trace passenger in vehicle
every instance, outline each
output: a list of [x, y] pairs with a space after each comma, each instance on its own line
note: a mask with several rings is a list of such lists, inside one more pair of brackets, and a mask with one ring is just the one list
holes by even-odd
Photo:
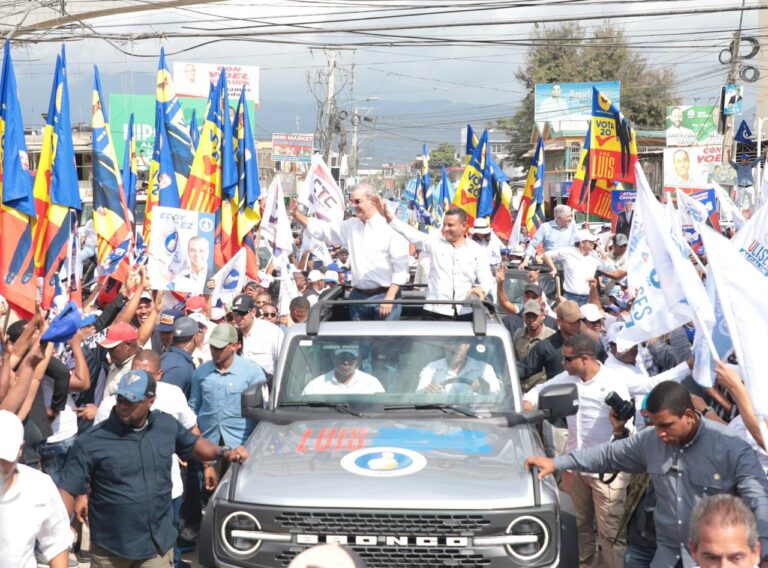
[[342, 393], [351, 394], [366, 394], [383, 393], [384, 389], [379, 380], [373, 376], [359, 370], [360, 356], [357, 347], [342, 347], [334, 351], [334, 369], [311, 380], [303, 390], [302, 395], [317, 395]]
[[445, 357], [429, 363], [421, 370], [417, 392], [463, 394], [474, 392], [478, 394], [496, 393], [501, 390], [500, 381], [491, 365], [468, 356], [470, 343], [462, 339], [447, 340], [443, 348]]

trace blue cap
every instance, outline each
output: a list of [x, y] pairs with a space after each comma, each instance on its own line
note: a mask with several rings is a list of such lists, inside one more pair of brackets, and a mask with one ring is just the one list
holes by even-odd
[[81, 326], [81, 319], [79, 309], [75, 303], [71, 301], [65, 307], [52, 321], [50, 325], [41, 338], [41, 341], [58, 343], [70, 340], [77, 332]]
[[156, 388], [156, 382], [145, 370], [131, 370], [121, 378], [116, 391], [117, 395], [124, 398], [133, 403], [137, 403], [155, 396]]
[[173, 329], [173, 325], [177, 319], [185, 315], [183, 311], [175, 309], [161, 311], [156, 329], [161, 332], [171, 332]]
[[85, 315], [81, 317], [80, 329], [87, 326], [94, 325], [96, 321], [98, 316], [94, 313], [90, 313], [92, 314]]

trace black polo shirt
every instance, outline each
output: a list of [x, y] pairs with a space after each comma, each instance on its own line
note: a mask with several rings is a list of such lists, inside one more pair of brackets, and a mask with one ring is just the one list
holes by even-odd
[[172, 523], [171, 471], [172, 457], [175, 452], [184, 460], [190, 459], [197, 437], [170, 415], [157, 411], [150, 412], [146, 426], [138, 431], [120, 424], [114, 408], [108, 419], [79, 437], [72, 448], [61, 475], [59, 487], [73, 495], [85, 495], [90, 484], [89, 522], [92, 541], [116, 556], [132, 560], [143, 560], [164, 554], [173, 546], [178, 532]]

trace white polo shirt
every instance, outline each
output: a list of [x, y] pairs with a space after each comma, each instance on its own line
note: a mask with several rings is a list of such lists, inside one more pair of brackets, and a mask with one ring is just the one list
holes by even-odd
[[573, 294], [588, 295], [590, 290], [588, 280], [595, 277], [595, 273], [599, 269], [604, 272], [616, 270], [614, 265], [599, 258], [596, 253], [592, 252], [586, 256], [582, 254], [580, 250], [573, 246], [552, 250], [546, 253], [553, 262], [562, 262], [564, 274], [563, 290]]
[[304, 389], [301, 395], [340, 394], [338, 393], [353, 394], [368, 394], [381, 393], [385, 392], [383, 387], [379, 381], [373, 376], [356, 369], [354, 376], [348, 382], [344, 383], [339, 382], [335, 377], [335, 371], [331, 371], [310, 381]]
[[247, 335], [243, 339], [243, 357], [258, 364], [262, 368], [264, 372], [273, 375], [278, 360], [283, 339], [284, 333], [278, 326], [272, 323], [258, 318], [254, 318], [253, 324]]

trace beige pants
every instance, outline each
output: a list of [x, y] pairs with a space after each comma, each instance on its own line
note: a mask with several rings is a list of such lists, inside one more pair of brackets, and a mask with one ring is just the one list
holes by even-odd
[[174, 563], [174, 551], [173, 547], [163, 555], [144, 560], [131, 560], [112, 555], [111, 553], [92, 542], [90, 551], [91, 555], [91, 566], [94, 568], [172, 568]]
[[[576, 515], [579, 543], [579, 563], [582, 568], [622, 568], [626, 543], [624, 539], [614, 542], [624, 510], [624, 503], [626, 492], [626, 482], [623, 474], [619, 474], [615, 480], [609, 485], [604, 484], [599, 478], [577, 472], [567, 471], [563, 473], [562, 488], [572, 499]], [[597, 553], [594, 527], [597, 526], [597, 539], [601, 548], [601, 555]]]

